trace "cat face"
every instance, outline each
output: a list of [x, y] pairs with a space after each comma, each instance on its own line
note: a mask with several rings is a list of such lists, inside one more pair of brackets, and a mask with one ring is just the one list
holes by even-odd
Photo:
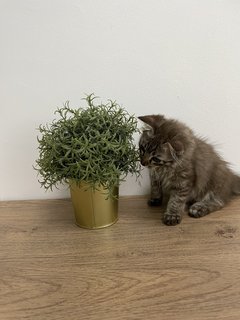
[[142, 165], [150, 167], [155, 166], [169, 166], [173, 165], [175, 154], [174, 156], [174, 151], [170, 143], [161, 141], [161, 138], [156, 136], [152, 136], [150, 131], [144, 131], [141, 136], [139, 144], [140, 160]]
[[184, 151], [183, 144], [179, 141], [178, 137], [179, 131], [175, 123], [174, 125], [166, 120], [163, 116], [152, 116], [148, 116], [140, 117], [138, 118], [151, 127], [147, 130], [144, 130], [141, 137], [139, 143], [140, 159], [142, 166], [155, 167], [160, 167], [162, 166], [169, 167], [173, 166], [180, 161], [179, 160]]

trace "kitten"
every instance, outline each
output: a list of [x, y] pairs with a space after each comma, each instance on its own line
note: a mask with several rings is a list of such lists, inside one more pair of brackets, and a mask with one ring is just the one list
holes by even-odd
[[139, 141], [140, 156], [141, 164], [148, 167], [150, 171], [151, 189], [151, 200], [148, 201], [149, 205], [160, 205], [164, 194], [169, 197], [166, 211], [163, 216], [163, 220], [166, 225], [175, 225], [181, 222], [183, 212], [188, 204], [189, 216], [196, 218], [202, 217], [213, 211], [221, 209], [230, 199], [234, 195], [240, 195], [240, 177], [236, 175], [228, 168], [227, 164], [215, 151], [213, 147], [204, 140], [195, 136], [191, 129], [179, 121], [166, 119], [161, 115], [146, 115], [138, 118], [149, 126], [149, 130], [144, 130]]

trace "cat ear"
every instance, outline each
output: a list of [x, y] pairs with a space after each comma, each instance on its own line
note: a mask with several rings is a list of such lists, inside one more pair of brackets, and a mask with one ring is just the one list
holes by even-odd
[[139, 119], [148, 125], [155, 130], [156, 129], [161, 125], [161, 123], [165, 121], [165, 120], [164, 116], [160, 115], [148, 115], [144, 116], [141, 116], [137, 118]]
[[175, 156], [175, 152], [172, 146], [168, 141], [166, 144], [165, 142], [162, 146], [162, 150], [164, 154], [165, 159], [163, 160], [167, 161], [170, 161], [174, 159], [175, 159], [176, 155]]
[[182, 155], [184, 152], [184, 145], [179, 141], [172, 141], [171, 144], [177, 155]]
[[162, 149], [163, 147], [163, 151], [168, 161], [169, 160], [176, 159], [176, 156], [179, 156], [183, 154], [184, 152], [184, 148], [183, 144], [179, 141], [174, 141], [170, 143], [168, 142], [163, 144]]

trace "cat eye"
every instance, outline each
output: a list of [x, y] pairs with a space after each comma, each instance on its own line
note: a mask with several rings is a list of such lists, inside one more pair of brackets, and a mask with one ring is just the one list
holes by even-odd
[[152, 157], [152, 159], [151, 160], [156, 163], [160, 163], [162, 160], [156, 157]]

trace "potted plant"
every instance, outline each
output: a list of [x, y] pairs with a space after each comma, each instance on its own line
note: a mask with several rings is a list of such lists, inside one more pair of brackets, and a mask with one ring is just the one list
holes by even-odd
[[124, 181], [128, 173], [135, 174], [137, 177], [140, 173], [140, 168], [138, 152], [134, 143], [133, 134], [138, 131], [137, 126], [137, 119], [114, 101], [108, 100], [107, 103], [95, 103], [97, 97], [93, 94], [86, 96], [87, 106], [84, 108], [72, 109], [67, 101], [62, 108], [58, 108], [55, 113], [59, 116], [49, 125], [40, 125], [39, 130], [41, 135], [38, 139], [39, 158], [37, 159], [35, 168], [41, 177], [39, 181], [42, 187], [46, 189], [51, 189], [59, 184], [66, 183], [69, 185], [77, 225], [87, 228], [101, 228], [112, 224], [117, 220], [118, 202], [118, 192], [119, 182]]

